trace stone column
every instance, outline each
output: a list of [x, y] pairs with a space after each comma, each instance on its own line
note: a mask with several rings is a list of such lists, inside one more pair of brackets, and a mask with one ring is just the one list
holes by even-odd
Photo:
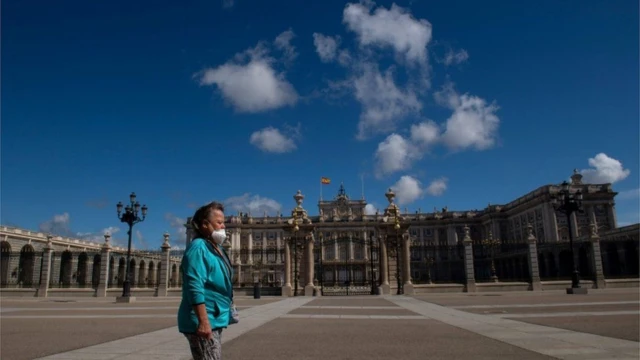
[[160, 273], [160, 277], [156, 296], [160, 297], [164, 297], [168, 296], [168, 282], [169, 278], [168, 275], [170, 272], [170, 253], [169, 251], [171, 247], [169, 243], [169, 234], [165, 232], [164, 237], [164, 241], [161, 247], [162, 251], [162, 257], [161, 261], [162, 265]]
[[388, 266], [387, 243], [387, 237], [385, 234], [384, 239], [381, 236], [379, 239], [380, 255], [379, 253], [380, 269], [380, 279], [379, 294], [382, 295], [390, 294], [390, 287], [388, 273]]
[[248, 259], [247, 264], [249, 265], [253, 265], [253, 231], [251, 230], [250, 229], [247, 237], [248, 239]]
[[465, 277], [465, 292], [476, 292], [476, 287], [474, 269], [473, 255], [472, 240], [470, 236], [470, 231], [469, 227], [465, 225], [464, 229], [465, 233], [463, 240], [464, 250]]
[[618, 227], [616, 214], [615, 209], [615, 203], [611, 203], [607, 205], [606, 206], [610, 228], [611, 230], [616, 228]]
[[313, 294], [315, 287], [313, 283], [314, 273], [314, 252], [313, 254], [314, 246], [314, 239], [311, 234], [307, 240], [306, 253], [306, 284], [304, 290], [305, 296], [313, 296]]
[[403, 291], [405, 295], [414, 295], [414, 288], [411, 279], [411, 253], [410, 249], [411, 241], [409, 234], [408, 233], [403, 236], [402, 240], [402, 244], [403, 270], [402, 268], [404, 282], [403, 287]]
[[591, 267], [594, 272], [594, 283], [596, 288], [606, 288], [606, 282], [604, 277], [603, 270], [601, 252], [599, 238], [597, 231], [597, 225], [591, 222], [590, 226], [591, 232], [589, 237], [591, 244]]
[[41, 277], [40, 278], [40, 282], [37, 293], [37, 297], [48, 297], [48, 292], [50, 277], [51, 266], [52, 250], [52, 236], [48, 234], [47, 239], [47, 243], [44, 248]]
[[285, 239], [284, 244], [285, 257], [284, 270], [285, 283], [282, 289], [282, 296], [288, 297], [292, 296], [291, 273], [291, 259], [290, 242]]
[[587, 207], [588, 219], [589, 217], [589, 222], [596, 225], [596, 230], [597, 232], [598, 227], [596, 215], [595, 210], [595, 205], [590, 205]]
[[111, 247], [110, 242], [111, 234], [104, 234], [105, 241], [101, 250], [100, 272], [100, 276], [98, 288], [96, 293], [96, 297], [106, 297], [110, 275], [110, 259]]
[[551, 203], [546, 203], [548, 218], [549, 223], [548, 226], [548, 230], [549, 232], [546, 237], [547, 242], [559, 242], [558, 233], [558, 228], [557, 221], [556, 212]]
[[539, 269], [537, 247], [537, 241], [535, 236], [533, 233], [533, 228], [531, 223], [528, 223], [527, 227], [528, 257], [528, 261], [529, 271], [531, 278], [531, 285], [530, 290], [534, 291], [538, 291], [542, 290], [540, 277], [539, 273]]

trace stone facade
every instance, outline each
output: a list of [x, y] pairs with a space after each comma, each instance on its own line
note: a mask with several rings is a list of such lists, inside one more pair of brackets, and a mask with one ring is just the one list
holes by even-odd
[[[14, 292], [36, 290], [38, 296], [47, 296], [48, 292], [57, 290], [68, 292], [72, 289], [84, 290], [95, 296], [106, 296], [110, 291], [114, 293], [121, 290], [125, 276], [127, 252], [126, 248], [111, 245], [111, 237], [107, 234], [101, 243], [77, 239], [67, 238], [16, 228], [0, 226], [0, 285], [4, 295]], [[131, 273], [130, 280], [133, 294], [141, 295], [157, 295], [158, 291], [180, 287], [179, 265], [181, 258], [170, 254], [169, 235], [165, 233], [165, 242], [159, 252], [132, 250], [130, 261]]]
[[[559, 263], [566, 262], [561, 247], [568, 242], [568, 225], [572, 227], [575, 241], [587, 241], [594, 227], [596, 233], [603, 236], [617, 228], [614, 198], [616, 194], [610, 184], [583, 184], [581, 175], [575, 170], [570, 183], [572, 191], [580, 190], [584, 195], [583, 205], [584, 213], [572, 215], [571, 220], [553, 209], [551, 199], [559, 190], [559, 185], [545, 185], [528, 193], [509, 203], [500, 205], [491, 204], [481, 210], [452, 210], [445, 208], [428, 212], [402, 212], [393, 202], [393, 192], [386, 193], [390, 205], [380, 213], [365, 214], [366, 200], [351, 200], [342, 185], [334, 200], [318, 202], [318, 215], [310, 217], [301, 205], [304, 197], [299, 191], [294, 197], [297, 204], [290, 216], [242, 213], [226, 216], [228, 239], [227, 245], [236, 270], [236, 286], [248, 286], [255, 282], [274, 287], [282, 287], [285, 295], [297, 287], [297, 294], [317, 291], [317, 285], [320, 281], [328, 289], [332, 284], [357, 283], [368, 289], [374, 282], [378, 292], [389, 293], [398, 288], [413, 288], [413, 279], [429, 283], [431, 261], [436, 268], [448, 261], [461, 268], [459, 272], [449, 276], [453, 282], [460, 282], [470, 292], [475, 285], [474, 265], [473, 259], [490, 238], [503, 246], [522, 249], [522, 256], [512, 259], [496, 260], [503, 275], [513, 269], [521, 273], [519, 278], [528, 279], [546, 274], [562, 277]], [[393, 230], [393, 218], [399, 218], [400, 232]], [[292, 232], [292, 221], [300, 222], [297, 235]], [[538, 261], [544, 261], [549, 267], [538, 271]], [[588, 248], [584, 255], [588, 262], [594, 259]], [[431, 246], [437, 248], [430, 259], [427, 253]], [[539, 250], [538, 256], [531, 255], [527, 249]], [[187, 243], [192, 238], [189, 225], [187, 229]], [[530, 268], [534, 256], [535, 274]], [[376, 253], [370, 251], [369, 246], [375, 247]], [[536, 246], [531, 246], [533, 238]]]

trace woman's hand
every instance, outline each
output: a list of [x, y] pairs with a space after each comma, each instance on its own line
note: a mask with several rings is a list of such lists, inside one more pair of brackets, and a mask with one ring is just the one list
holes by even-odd
[[208, 321], [208, 320], [204, 322], [200, 322], [196, 331], [197, 335], [206, 339], [212, 339], [213, 337], [212, 333], [213, 335], [212, 329]]

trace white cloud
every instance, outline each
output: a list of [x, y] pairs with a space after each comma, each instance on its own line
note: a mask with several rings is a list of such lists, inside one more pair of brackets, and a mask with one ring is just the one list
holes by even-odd
[[356, 98], [361, 104], [363, 109], [358, 126], [357, 138], [361, 140], [365, 139], [371, 135], [379, 133], [386, 133], [394, 130], [397, 122], [410, 113], [417, 113], [423, 108], [415, 92], [398, 88], [394, 82], [392, 69], [388, 69], [384, 74], [380, 72], [376, 64], [366, 63], [361, 65], [361, 70], [353, 83]]
[[500, 120], [495, 114], [499, 107], [493, 103], [489, 104], [483, 99], [479, 97], [467, 94], [459, 95], [455, 90], [452, 83], [447, 82], [443, 87], [442, 90], [434, 94], [436, 101], [442, 105], [448, 107], [453, 110], [453, 114], [447, 119], [441, 139], [449, 148], [456, 151], [471, 148], [478, 150], [484, 150], [490, 148], [495, 145]]
[[293, 139], [286, 136], [277, 129], [272, 127], [267, 127], [251, 134], [250, 139], [251, 144], [266, 152], [283, 153], [292, 151], [296, 149], [296, 145]]
[[[223, 97], [237, 112], [246, 113], [257, 113], [272, 110], [286, 106], [292, 106], [296, 104], [299, 97], [292, 84], [287, 81], [284, 73], [274, 70], [275, 59], [268, 56], [268, 50], [262, 43], [237, 55], [231, 60], [226, 63], [215, 68], [208, 68], [196, 74], [201, 85], [216, 85], [221, 92]], [[286, 45], [290, 46], [286, 37], [281, 34], [276, 42], [286, 50]]]
[[[109, 234], [113, 236], [120, 231], [120, 227], [112, 226], [108, 227], [96, 232], [76, 232], [71, 230], [71, 219], [69, 213], [65, 212], [64, 213], [55, 215], [50, 219], [39, 224], [39, 231], [54, 235], [87, 241], [100, 243], [104, 242], [104, 235]], [[111, 244], [116, 245], [122, 243], [120, 240], [116, 240], [115, 237], [112, 237]]]
[[443, 194], [446, 190], [447, 188], [447, 183], [448, 179], [443, 177], [442, 177], [432, 181], [426, 189], [427, 193], [433, 196], [439, 196]]
[[443, 61], [446, 66], [455, 65], [459, 64], [466, 61], [467, 60], [469, 56], [466, 50], [462, 49], [455, 51], [451, 49], [445, 54], [445, 57]]
[[411, 132], [411, 140], [417, 145], [423, 147], [428, 147], [438, 142], [440, 134], [440, 128], [435, 122], [431, 121], [425, 121], [418, 124], [412, 125], [410, 130]]
[[296, 51], [294, 46], [291, 45], [291, 41], [295, 36], [294, 32], [290, 29], [285, 31], [280, 34], [275, 38], [274, 43], [275, 47], [283, 51], [285, 55], [285, 62], [289, 63], [293, 62], [298, 55]]
[[186, 229], [184, 225], [186, 224], [186, 219], [175, 215], [171, 213], [165, 213], [165, 219], [169, 224], [169, 225], [173, 230], [173, 237], [170, 238], [170, 242], [173, 246], [174, 243], [181, 244], [186, 243]]
[[630, 169], [624, 169], [622, 163], [618, 160], [610, 157], [603, 153], [599, 153], [593, 158], [589, 158], [588, 162], [591, 168], [582, 170], [581, 173], [583, 176], [583, 182], [596, 184], [609, 183], [614, 183], [622, 180], [628, 177], [630, 173]]
[[393, 48], [397, 58], [404, 58], [407, 63], [414, 63], [427, 64], [427, 47], [432, 37], [432, 26], [427, 20], [414, 18], [408, 10], [393, 4], [390, 9], [379, 7], [374, 10], [375, 3], [371, 1], [347, 4], [343, 11], [343, 21], [348, 29], [356, 33], [361, 47]]
[[376, 177], [380, 178], [385, 175], [390, 174], [394, 172], [408, 169], [414, 161], [419, 159], [421, 155], [415, 146], [400, 135], [393, 133], [380, 143], [379, 144], [375, 154], [376, 162]]
[[400, 178], [391, 188], [396, 195], [396, 201], [398, 205], [408, 204], [413, 202], [420, 198], [424, 195], [425, 191], [421, 186], [421, 184], [419, 180], [409, 175], [405, 175]]
[[376, 206], [372, 204], [367, 204], [364, 209], [364, 214], [367, 215], [375, 215], [378, 210]]
[[314, 45], [319, 56], [322, 62], [330, 62], [335, 60], [337, 53], [340, 40], [340, 36], [333, 37], [324, 35], [321, 33], [313, 33]]
[[75, 235], [70, 231], [70, 217], [69, 213], [65, 212], [61, 214], [55, 215], [54, 214], [53, 218], [44, 222], [39, 225], [39, 230], [42, 232], [54, 234], [62, 236], [71, 236]]
[[622, 191], [620, 191], [616, 197], [617, 200], [625, 200], [636, 199], [640, 198], [640, 188], [635, 189]]
[[257, 195], [252, 196], [248, 192], [240, 196], [230, 197], [223, 202], [226, 208], [253, 214], [251, 216], [262, 216], [265, 211], [270, 215], [274, 215], [282, 209], [282, 205], [275, 200]]

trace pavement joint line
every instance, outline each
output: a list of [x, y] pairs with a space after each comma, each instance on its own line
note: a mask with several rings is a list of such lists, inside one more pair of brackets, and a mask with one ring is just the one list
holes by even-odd
[[[34, 360], [91, 359], [130, 360], [191, 360], [191, 354], [188, 343], [182, 334], [178, 330], [178, 326], [172, 327], [112, 341], [83, 348], [39, 358]], [[295, 309], [313, 300], [313, 297], [297, 297], [295, 298], [288, 298], [278, 301], [252, 307], [244, 311], [240, 311], [240, 322], [232, 325], [223, 330], [222, 339], [223, 344], [243, 334], [279, 317], [279, 316]], [[177, 313], [170, 316], [176, 317]], [[167, 349], [160, 353], [161, 349]]]
[[584, 316], [601, 316], [624, 315], [636, 315], [640, 314], [640, 310], [633, 310], [629, 311], [595, 311], [573, 312], [542, 313], [532, 313], [520, 314], [516, 313], [496, 314], [485, 314], [485, 316], [500, 318], [520, 318], [543, 317], [561, 317], [565, 316], [569, 317]]
[[294, 318], [317, 319], [360, 319], [365, 320], [374, 319], [397, 320], [424, 320], [430, 318], [420, 315], [356, 315], [344, 314], [340, 315], [332, 314], [285, 314], [279, 317], [282, 318]]
[[398, 310], [403, 310], [405, 309], [399, 306], [302, 306], [299, 308], [304, 309], [377, 309]]
[[389, 300], [407, 309], [417, 313], [456, 327], [534, 352], [561, 359], [575, 359], [577, 354], [597, 355], [599, 359], [616, 359], [622, 357], [631, 357], [638, 358], [639, 350], [639, 342], [625, 340], [545, 326], [530, 324], [502, 318], [466, 312], [408, 297], [388, 297]]
[[565, 303], [532, 304], [517, 304], [495, 305], [472, 305], [450, 306], [446, 306], [454, 309], [472, 309], [495, 308], [517, 308], [540, 307], [561, 307], [568, 306], [566, 307], [575, 306], [604, 305], [615, 305], [636, 304], [640, 304], [640, 301], [617, 301], [613, 302], [587, 302]]

